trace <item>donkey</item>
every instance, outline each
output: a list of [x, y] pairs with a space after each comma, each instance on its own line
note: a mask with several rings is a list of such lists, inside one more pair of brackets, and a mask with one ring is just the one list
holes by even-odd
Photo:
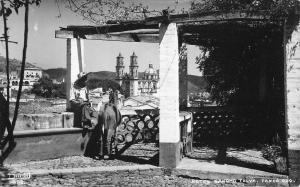
[[102, 105], [100, 108], [98, 116], [98, 125], [100, 129], [98, 130], [102, 131], [102, 139], [101, 143], [102, 145], [101, 147], [103, 151], [104, 159], [108, 159], [111, 157], [112, 153], [113, 144], [115, 140], [115, 136], [117, 127], [121, 122], [121, 114], [115, 103], [115, 98], [114, 100], [115, 95], [113, 93], [110, 95], [110, 99], [109, 103]]

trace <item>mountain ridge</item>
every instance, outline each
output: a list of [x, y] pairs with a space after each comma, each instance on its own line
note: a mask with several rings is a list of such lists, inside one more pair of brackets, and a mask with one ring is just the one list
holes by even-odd
[[[195, 75], [188, 75], [188, 93], [195, 93], [199, 92], [204, 91], [206, 86], [207, 86], [207, 83], [204, 77]], [[92, 79], [105, 80], [105, 79], [110, 80], [115, 80], [116, 76], [116, 73], [111, 71], [100, 71], [96, 72], [90, 72], [88, 75], [88, 79]], [[49, 76], [50, 79], [54, 79], [61, 80], [66, 77], [62, 77], [62, 76], [66, 76], [66, 69], [64, 68], [56, 68], [52, 69], [44, 70]], [[143, 72], [139, 72], [139, 78], [141, 78], [144, 73]]]
[[[9, 67], [10, 65], [10, 71], [16, 71], [21, 69], [21, 60], [20, 60], [13, 58], [14, 59], [10, 59], [10, 60], [9, 63], [10, 61]], [[2, 56], [0, 56], [0, 72], [6, 72], [6, 58]], [[27, 62], [25, 64], [26, 69], [27, 68], [40, 68], [35, 65], [31, 63]]]

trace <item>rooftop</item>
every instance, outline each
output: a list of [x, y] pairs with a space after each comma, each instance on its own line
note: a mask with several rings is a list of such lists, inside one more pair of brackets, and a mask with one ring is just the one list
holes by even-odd
[[125, 99], [125, 100], [129, 100], [131, 99], [140, 103], [142, 104], [140, 105], [147, 105], [153, 108], [159, 108], [159, 98], [156, 97], [151, 95], [144, 95], [142, 96], [132, 96]]
[[77, 38], [99, 40], [117, 41], [134, 42], [140, 42], [159, 43], [159, 23], [176, 23], [179, 27], [180, 32], [185, 34], [194, 33], [193, 29], [189, 27], [197, 28], [197, 27], [220, 24], [227, 23], [238, 23], [245, 22], [249, 24], [258, 24], [262, 23], [266, 24], [282, 24], [283, 19], [274, 20], [271, 16], [267, 16], [266, 11], [258, 11], [254, 12], [244, 11], [224, 12], [216, 11], [210, 11], [203, 13], [192, 12], [185, 14], [170, 14], [166, 11], [163, 16], [151, 17], [146, 18], [143, 20], [112, 21], [110, 21], [105, 24], [97, 26], [85, 26], [71, 25], [56, 31], [55, 34], [56, 38]]

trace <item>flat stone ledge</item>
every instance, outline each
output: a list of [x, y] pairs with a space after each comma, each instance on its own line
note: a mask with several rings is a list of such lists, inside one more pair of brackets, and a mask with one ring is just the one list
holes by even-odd
[[209, 162], [201, 162], [195, 159], [184, 158], [177, 168], [173, 171], [175, 175], [186, 175], [191, 177], [195, 177], [212, 180], [219, 179], [238, 179], [257, 178], [280, 179], [288, 179], [288, 175], [282, 175], [253, 169], [242, 167], [231, 165], [225, 165], [227, 164], [222, 165]]
[[[34, 130], [30, 130], [14, 131], [14, 136], [15, 138], [32, 137], [48, 135], [66, 134], [67, 133], [69, 134], [74, 133], [78, 133], [82, 131], [82, 128], [53, 128], [49, 129], [44, 129]], [[6, 137], [7, 133], [7, 131], [5, 134]]]
[[25, 170], [27, 169], [17, 171], [19, 174], [19, 172], [24, 173], [28, 172], [32, 175], [30, 176], [36, 176], [55, 175], [64, 175], [73, 174], [90, 173], [94, 173], [92, 174], [99, 173], [114, 172], [125, 171], [123, 172], [130, 171], [136, 171], [153, 170], [157, 169], [161, 170], [163, 168], [151, 165], [134, 165], [132, 166], [112, 166], [106, 167], [108, 166], [102, 167], [98, 167], [78, 168], [58, 169], [49, 170], [45, 169], [31, 170]]
[[14, 133], [14, 137], [18, 138], [21, 137], [35, 136], [52, 135], [60, 134], [71, 133], [77, 133], [82, 131], [82, 128], [53, 128], [51, 129], [47, 129], [33, 130], [15, 131]]

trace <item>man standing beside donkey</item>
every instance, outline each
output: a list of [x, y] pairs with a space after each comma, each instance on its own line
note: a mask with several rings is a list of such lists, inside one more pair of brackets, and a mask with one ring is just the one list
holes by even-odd
[[[115, 138], [116, 130], [117, 126], [121, 123], [121, 114], [117, 106], [118, 97], [118, 93], [116, 90], [115, 92], [110, 89], [109, 95], [109, 99], [108, 103], [103, 103], [99, 108], [96, 123], [98, 124], [92, 124], [92, 118], [90, 113], [92, 113], [91, 105], [85, 105], [82, 109], [82, 119], [84, 122], [82, 127], [84, 131], [83, 135], [86, 143], [86, 145], [82, 145], [82, 149], [85, 149], [84, 154], [86, 156], [94, 158], [98, 158], [102, 157], [105, 159], [112, 159], [112, 152], [114, 148], [116, 149], [114, 142]], [[86, 121], [90, 120], [90, 122]]]

